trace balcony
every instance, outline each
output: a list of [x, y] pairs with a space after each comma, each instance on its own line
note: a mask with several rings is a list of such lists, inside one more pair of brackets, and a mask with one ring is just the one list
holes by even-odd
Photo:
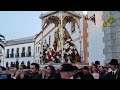
[[31, 52], [27, 52], [27, 57], [31, 57]]
[[19, 57], [19, 53], [16, 53], [15, 56], [17, 59]]
[[10, 58], [14, 58], [14, 54], [10, 54]]
[[21, 53], [21, 57], [25, 57], [25, 53]]
[[8, 55], [7, 53], [6, 58], [9, 58], [9, 54]]

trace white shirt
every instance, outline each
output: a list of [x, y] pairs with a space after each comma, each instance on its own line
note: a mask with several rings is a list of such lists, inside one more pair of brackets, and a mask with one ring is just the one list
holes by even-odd
[[99, 73], [92, 73], [92, 74], [94, 78], [95, 79], [99, 79]]
[[113, 70], [110, 68], [109, 67], [108, 72], [111, 72]]
[[112, 69], [112, 71], [115, 75], [117, 71], [117, 69], [113, 71]]

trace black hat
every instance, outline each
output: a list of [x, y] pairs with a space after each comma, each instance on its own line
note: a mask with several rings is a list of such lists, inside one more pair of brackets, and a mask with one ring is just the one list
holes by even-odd
[[118, 65], [118, 60], [116, 59], [111, 59], [110, 63], [108, 64], [114, 65]]
[[100, 61], [95, 61], [95, 64], [100, 64]]
[[63, 64], [62, 67], [61, 71], [67, 71], [65, 72], [70, 71], [74, 71], [75, 69], [73, 65], [71, 64]]

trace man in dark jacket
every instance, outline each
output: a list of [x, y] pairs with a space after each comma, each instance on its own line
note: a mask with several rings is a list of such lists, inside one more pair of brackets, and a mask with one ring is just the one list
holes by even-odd
[[24, 76], [24, 79], [42, 79], [42, 74], [39, 74], [39, 64], [35, 63], [32, 63], [30, 67], [30, 72], [31, 70], [30, 74], [28, 71]]
[[118, 67], [119, 66], [118, 61], [117, 59], [111, 59], [111, 62], [108, 64], [110, 64], [111, 72], [109, 72], [102, 78], [105, 79], [120, 79], [120, 71]]
[[85, 66], [84, 65], [83, 72], [84, 73], [81, 78], [82, 79], [94, 79], [94, 78], [90, 72], [89, 67]]

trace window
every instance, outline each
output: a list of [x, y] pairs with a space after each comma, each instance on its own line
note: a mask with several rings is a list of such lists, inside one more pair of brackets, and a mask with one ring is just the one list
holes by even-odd
[[2, 48], [0, 46], [0, 53], [2, 53]]
[[37, 52], [37, 45], [36, 47], [36, 54]]
[[22, 50], [21, 57], [25, 57], [25, 47], [23, 47]]
[[19, 53], [19, 48], [17, 48], [16, 53]]
[[19, 48], [17, 48], [16, 51], [16, 57], [19, 57]]
[[27, 55], [28, 57], [31, 56], [31, 46], [29, 46], [28, 49]]
[[14, 56], [14, 49], [12, 47], [10, 57], [13, 58]]
[[9, 54], [9, 49], [7, 49], [7, 54]]
[[7, 54], [6, 58], [9, 58], [9, 49], [7, 49]]
[[22, 53], [25, 53], [25, 47], [22, 48]]
[[49, 37], [49, 47], [51, 43], [51, 34]]
[[31, 46], [28, 47], [28, 52], [31, 52]]
[[11, 52], [11, 54], [14, 54], [14, 49], [12, 49]]
[[75, 23], [73, 22], [71, 22], [71, 33], [74, 33], [75, 31]]
[[47, 42], [45, 38], [45, 45], [47, 45]]
[[38, 45], [38, 53], [40, 48]]

